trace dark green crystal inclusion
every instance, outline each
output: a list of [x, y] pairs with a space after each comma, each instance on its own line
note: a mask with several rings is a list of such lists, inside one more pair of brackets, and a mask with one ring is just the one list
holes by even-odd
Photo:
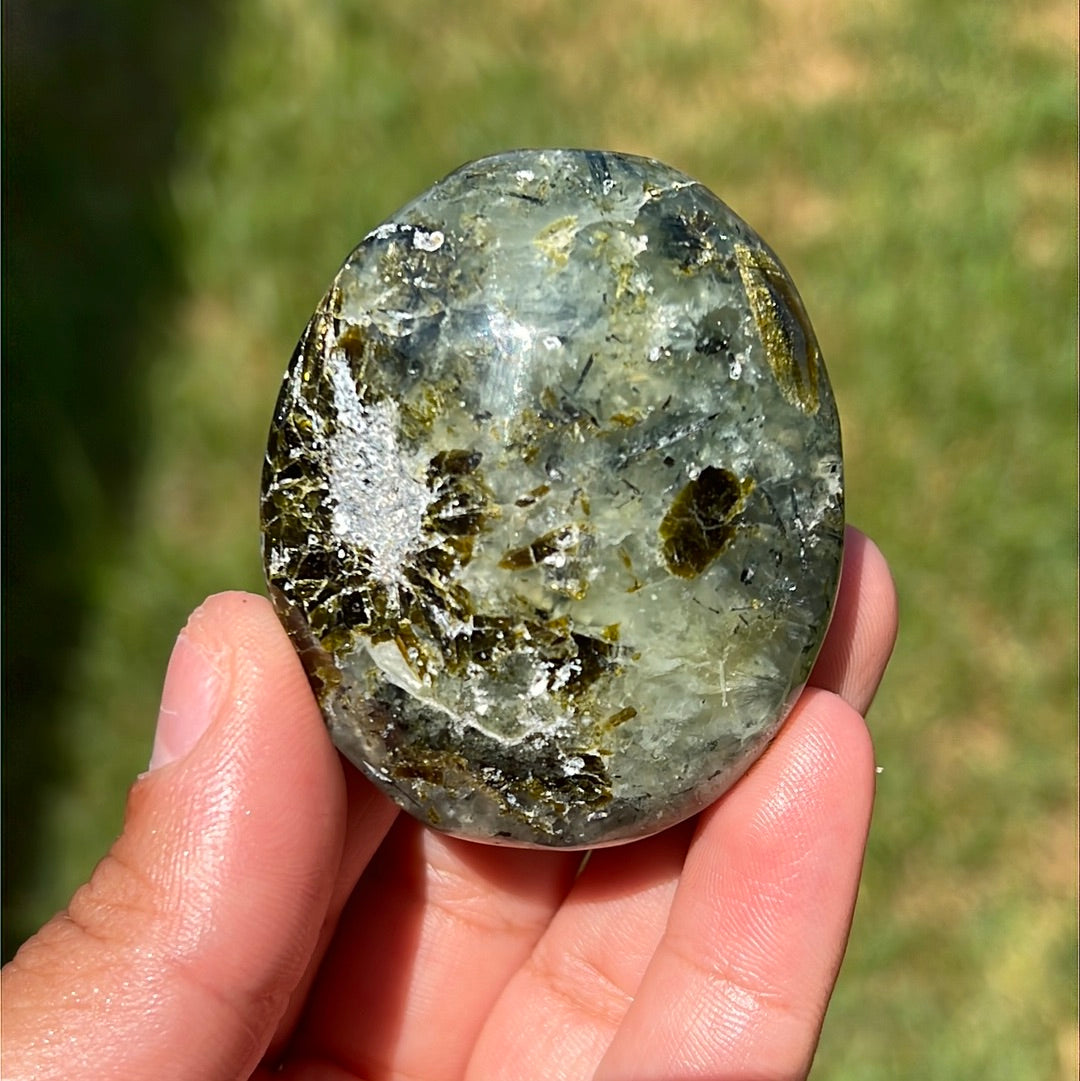
[[300, 653], [336, 744], [382, 790], [426, 823], [463, 837], [511, 844], [580, 847], [644, 837], [701, 809], [732, 784], [772, 737], [806, 678], [828, 623], [842, 559], [843, 503], [839, 424], [816, 338], [794, 286], [775, 256], [743, 221], [701, 185], [655, 161], [608, 152], [514, 151], [462, 167], [369, 234], [344, 263], [298, 344], [275, 410], [263, 478], [264, 563], [274, 604]]

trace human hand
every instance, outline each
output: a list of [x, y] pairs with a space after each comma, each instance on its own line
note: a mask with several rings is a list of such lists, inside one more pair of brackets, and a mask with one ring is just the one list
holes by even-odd
[[190, 618], [169, 663], [151, 769], [130, 790], [123, 833], [66, 910], [27, 942], [3, 973], [4, 1078], [321, 1079], [589, 1078], [651, 1080], [801, 1078], [809, 1068], [850, 925], [872, 802], [875, 763], [864, 720], [895, 638], [896, 600], [884, 560], [866, 537], [849, 529], [842, 584], [832, 625], [808, 687], [772, 745], [734, 789], [696, 819], [633, 845], [594, 851], [580, 874], [581, 854], [485, 847], [435, 834], [398, 812], [333, 750], [295, 653], [266, 600], [239, 593], [212, 597]]

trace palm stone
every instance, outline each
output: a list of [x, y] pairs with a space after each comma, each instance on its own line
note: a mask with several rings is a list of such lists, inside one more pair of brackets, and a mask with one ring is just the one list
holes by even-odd
[[586, 847], [630, 840], [661, 830], [704, 808], [734, 783], [774, 736], [807, 678], [829, 621], [843, 554], [843, 500], [840, 425], [817, 340], [795, 287], [772, 250], [703, 185], [657, 161], [618, 153], [522, 149], [462, 166], [368, 234], [342, 265], [299, 341], [276, 404], [263, 476], [262, 519], [265, 571], [275, 607], [300, 653], [335, 744], [380, 790], [427, 824], [467, 839], [527, 846]]

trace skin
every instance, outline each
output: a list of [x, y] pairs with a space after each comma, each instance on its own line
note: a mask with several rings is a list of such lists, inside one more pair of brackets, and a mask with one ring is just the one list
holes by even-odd
[[166, 680], [151, 768], [130, 790], [123, 833], [67, 907], [27, 942], [3, 973], [4, 1078], [286, 1079], [292, 1081], [542, 1078], [650, 1081], [708, 1078], [732, 1081], [802, 1078], [810, 1065], [849, 931], [873, 800], [874, 758], [864, 718], [886, 664], [896, 632], [896, 598], [885, 562], [871, 541], [850, 529], [837, 611], [811, 681], [777, 739], [737, 786], [697, 819], [634, 845], [582, 854], [492, 848], [445, 838], [401, 815], [334, 752], [294, 651], [265, 599], [236, 592], [212, 597], [196, 611], [178, 640]]

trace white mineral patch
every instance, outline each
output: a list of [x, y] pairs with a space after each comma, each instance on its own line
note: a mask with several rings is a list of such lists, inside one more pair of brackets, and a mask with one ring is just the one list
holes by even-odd
[[362, 403], [357, 393], [354, 378], [344, 355], [334, 350], [326, 360], [333, 390], [336, 428], [329, 440], [328, 467], [329, 496], [333, 506], [331, 525], [334, 535], [353, 547], [370, 550], [373, 576], [386, 584], [399, 580], [402, 561], [420, 540], [424, 515], [430, 500], [430, 492], [405, 468], [397, 441], [397, 406], [392, 402]]
[[418, 229], [413, 232], [413, 246], [417, 249], [429, 252], [435, 252], [443, 245], [445, 237], [443, 232], [438, 230], [428, 231]]

